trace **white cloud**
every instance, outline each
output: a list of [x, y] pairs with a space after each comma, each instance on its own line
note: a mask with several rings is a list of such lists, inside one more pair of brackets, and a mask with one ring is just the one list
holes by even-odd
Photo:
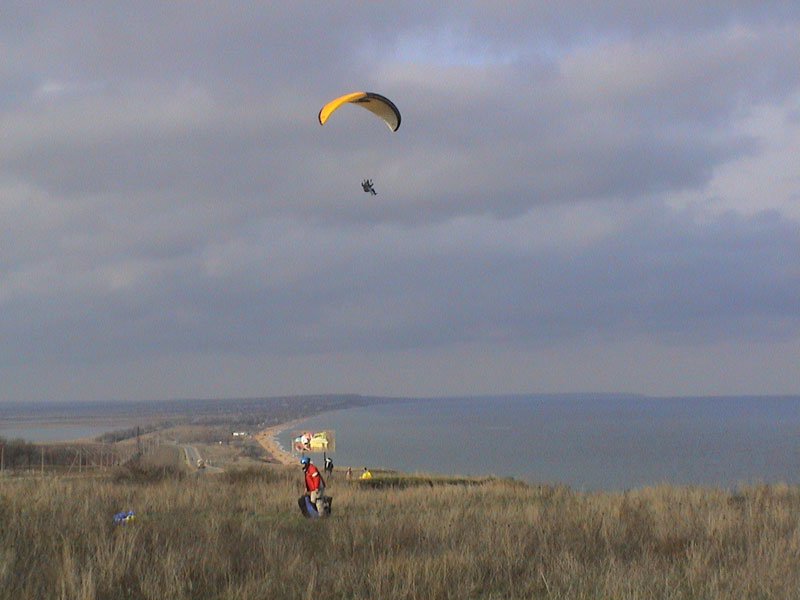
[[758, 140], [759, 151], [754, 155], [744, 157], [721, 166], [708, 185], [708, 208], [715, 211], [734, 210], [747, 214], [772, 209], [800, 221], [800, 162], [798, 158], [800, 146], [800, 94], [796, 94], [781, 105], [770, 104], [758, 107], [737, 125], [746, 135]]

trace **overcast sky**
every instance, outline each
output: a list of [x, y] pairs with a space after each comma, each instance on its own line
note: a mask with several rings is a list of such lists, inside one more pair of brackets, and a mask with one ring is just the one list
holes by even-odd
[[[797, 2], [678, 1], [658, 3], [566, 1], [558, 2], [335, 2], [78, 2], [4, 3], [0, 11], [0, 401], [56, 401], [258, 396], [338, 392], [407, 396], [542, 392], [636, 392], [657, 395], [800, 393], [800, 8]], [[331, 98], [358, 89], [391, 97], [403, 115], [396, 133], [356, 105], [344, 106], [320, 127], [316, 113]], [[361, 192], [363, 178], [374, 179], [377, 197]]]

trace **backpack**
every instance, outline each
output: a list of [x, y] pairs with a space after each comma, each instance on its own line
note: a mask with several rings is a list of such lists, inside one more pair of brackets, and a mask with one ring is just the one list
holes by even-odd
[[323, 498], [323, 511], [322, 516], [318, 513], [315, 506], [311, 501], [308, 495], [302, 495], [298, 500], [298, 504], [302, 514], [307, 518], [321, 517], [326, 517], [330, 515], [331, 511], [332, 497], [328, 496]]

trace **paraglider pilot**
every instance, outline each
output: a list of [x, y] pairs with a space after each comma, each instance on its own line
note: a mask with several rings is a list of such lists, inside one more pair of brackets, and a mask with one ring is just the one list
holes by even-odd
[[307, 456], [300, 459], [305, 478], [305, 484], [306, 492], [309, 496], [311, 501], [316, 508], [319, 515], [323, 515], [324, 503], [324, 496], [325, 482], [317, 468]]
[[371, 194], [372, 195], [378, 195], [374, 188], [374, 185], [371, 179], [366, 179], [361, 183], [363, 191]]

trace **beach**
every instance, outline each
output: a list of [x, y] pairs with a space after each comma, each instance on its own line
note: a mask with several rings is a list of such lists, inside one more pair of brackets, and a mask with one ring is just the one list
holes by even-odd
[[278, 464], [289, 465], [295, 464], [296, 460], [290, 453], [282, 449], [276, 440], [277, 435], [282, 431], [290, 427], [299, 421], [299, 419], [267, 428], [255, 434], [255, 439], [270, 455]]

